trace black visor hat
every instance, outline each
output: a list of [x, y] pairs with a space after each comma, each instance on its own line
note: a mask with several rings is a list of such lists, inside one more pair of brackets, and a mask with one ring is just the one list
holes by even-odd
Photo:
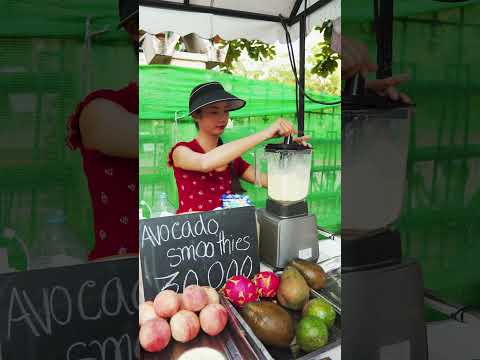
[[197, 86], [191, 91], [189, 102], [189, 115], [198, 110], [208, 105], [223, 101], [228, 103], [227, 111], [233, 111], [238, 110], [242, 108], [246, 105], [245, 101], [227, 92], [219, 82], [208, 82]]
[[119, 12], [119, 16], [120, 20], [118, 24], [118, 28], [122, 27], [128, 21], [136, 18], [138, 23], [139, 5], [139, 1], [137, 0], [119, 0], [118, 2]]

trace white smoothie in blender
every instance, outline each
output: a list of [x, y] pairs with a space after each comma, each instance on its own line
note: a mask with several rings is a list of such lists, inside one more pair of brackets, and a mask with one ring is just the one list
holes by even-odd
[[[310, 180], [311, 160], [310, 155], [303, 155], [295, 154], [296, 157], [294, 162], [287, 156], [276, 161], [269, 162], [268, 167], [268, 196], [272, 199], [279, 202], [296, 202], [304, 200], [308, 195]], [[279, 158], [280, 154], [274, 154]]]

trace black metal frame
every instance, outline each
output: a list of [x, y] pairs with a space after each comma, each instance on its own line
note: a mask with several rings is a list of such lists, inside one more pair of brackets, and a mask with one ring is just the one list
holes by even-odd
[[393, 16], [394, 12], [393, 5], [393, 0], [374, 0], [374, 18], [376, 34], [377, 50], [377, 62], [378, 66], [377, 73], [377, 78], [382, 79], [392, 76], [393, 39]]
[[[222, 8], [196, 5], [190, 4], [190, 0], [185, 0], [181, 3], [165, 0], [140, 0], [139, 5], [183, 11], [202, 13], [208, 13], [218, 15], [264, 21], [277, 22], [281, 22], [280, 16], [272, 15]], [[288, 18], [287, 23], [290, 27], [299, 22], [305, 14], [304, 12], [298, 13], [300, 7], [305, 0], [295, 0], [294, 6]], [[319, 0], [306, 9], [306, 15], [308, 16], [327, 4], [333, 0]]]
[[280, 18], [276, 16], [236, 10], [190, 4], [189, 0], [184, 0], [184, 3], [180, 3], [163, 0], [140, 0], [139, 3], [141, 6], [145, 6], [191, 12], [200, 13], [207, 13], [217, 15], [248, 19], [255, 20], [275, 22], [280, 22]]
[[[332, 1], [333, 0], [318, 0], [318, 1], [306, 9], [306, 16], [310, 15], [318, 10]], [[291, 15], [288, 22], [289, 26], [290, 26], [294, 25], [300, 21], [303, 15], [305, 15], [303, 11], [302, 13], [293, 15], [293, 17], [291, 13]], [[300, 4], [302, 1], [300, 0]]]
[[[190, 0], [185, 0], [181, 3], [163, 0], [140, 0], [139, 5], [190, 12], [201, 13], [207, 13], [216, 15], [272, 22], [280, 23], [282, 20], [280, 16], [275, 16], [250, 12], [221, 8], [196, 5], [190, 4]], [[299, 71], [299, 85], [304, 90], [305, 76], [305, 48], [306, 26], [306, 20], [307, 16], [313, 13], [333, 0], [319, 0], [305, 10], [298, 14], [299, 9], [305, 0], [295, 0], [294, 6], [287, 20], [287, 25], [292, 26], [300, 22], [300, 29], [299, 44], [300, 48]], [[304, 129], [304, 93], [299, 89], [298, 93], [299, 103], [299, 111], [297, 115], [297, 123], [299, 135], [303, 135]]]
[[299, 83], [298, 92], [299, 104], [299, 108], [297, 116], [297, 128], [299, 137], [304, 135], [304, 121], [305, 115], [304, 111], [305, 103], [304, 105], [305, 98], [303, 89], [305, 89], [305, 49], [306, 27], [306, 14], [302, 12], [302, 16], [300, 20], [300, 31], [299, 54], [300, 58], [299, 63]]

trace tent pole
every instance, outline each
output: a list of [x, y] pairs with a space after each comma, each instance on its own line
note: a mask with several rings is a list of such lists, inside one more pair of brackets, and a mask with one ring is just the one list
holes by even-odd
[[393, 30], [393, 0], [374, 0], [375, 13], [374, 16], [377, 45], [377, 61], [378, 67], [377, 74], [377, 78], [380, 79], [386, 78], [392, 76]]
[[[304, 12], [300, 20], [300, 26], [299, 49], [299, 56], [300, 60], [299, 69], [299, 92], [298, 96], [299, 100], [299, 108], [297, 116], [298, 136], [304, 136], [304, 111], [305, 107], [304, 105], [305, 98], [304, 94], [305, 88], [305, 48], [306, 26], [306, 13]], [[303, 89], [304, 91], [300, 90]]]

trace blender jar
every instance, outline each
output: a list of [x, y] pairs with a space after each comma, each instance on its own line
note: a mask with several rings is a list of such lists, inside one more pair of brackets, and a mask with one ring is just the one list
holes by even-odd
[[342, 234], [355, 237], [374, 232], [390, 227], [398, 218], [402, 208], [406, 175], [410, 125], [414, 109], [406, 107], [389, 109], [342, 109]]
[[286, 205], [299, 202], [303, 202], [309, 193], [311, 164], [312, 160], [312, 149], [298, 144], [268, 144], [265, 149], [265, 158], [267, 162], [268, 190], [268, 195], [269, 199], [281, 204]]

